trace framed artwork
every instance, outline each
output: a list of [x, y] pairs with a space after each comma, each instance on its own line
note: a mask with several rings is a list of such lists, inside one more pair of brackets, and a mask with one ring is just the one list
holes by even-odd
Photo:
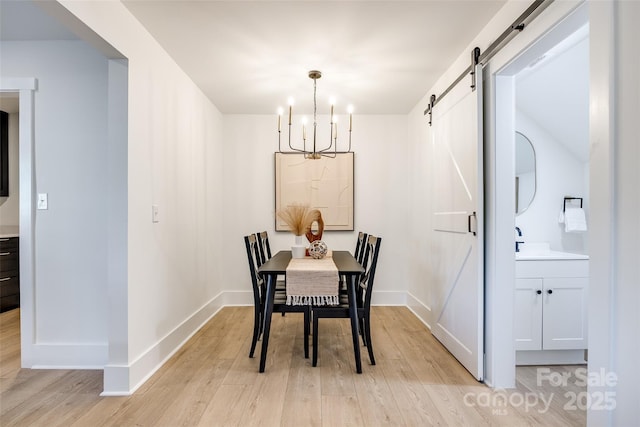
[[[302, 153], [276, 153], [275, 155], [275, 206], [276, 212], [285, 207], [292, 204], [305, 204], [314, 209], [318, 209], [322, 215], [325, 231], [337, 230], [354, 231], [354, 174], [354, 153], [338, 153], [335, 158], [323, 157], [319, 159], [306, 159]], [[276, 216], [275, 231], [289, 231], [288, 225]]]

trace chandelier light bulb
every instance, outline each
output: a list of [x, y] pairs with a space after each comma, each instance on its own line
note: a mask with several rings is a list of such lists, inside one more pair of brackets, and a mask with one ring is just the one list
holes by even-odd
[[348, 106], [349, 118], [349, 132], [353, 131], [352, 130], [352, 122], [353, 106], [351, 105]]
[[289, 118], [288, 123], [290, 127], [292, 123], [292, 108], [294, 101], [295, 100], [291, 97], [290, 96], [288, 100], [289, 110]]
[[302, 129], [303, 141], [306, 140], [306, 128], [307, 120], [306, 116], [302, 118]]

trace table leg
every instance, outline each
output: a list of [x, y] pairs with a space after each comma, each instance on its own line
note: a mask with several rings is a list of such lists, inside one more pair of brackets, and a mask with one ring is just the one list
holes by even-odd
[[362, 373], [359, 341], [358, 322], [358, 312], [356, 292], [357, 275], [350, 275], [349, 286], [349, 308], [353, 342], [356, 367], [356, 371], [358, 374]]
[[263, 318], [264, 323], [264, 327], [262, 339], [262, 346], [259, 372], [262, 373], [265, 371], [266, 358], [268, 349], [268, 345], [271, 322], [275, 290], [275, 285], [276, 277], [272, 275], [267, 275], [266, 280], [267, 283], [266, 288], [265, 310]]

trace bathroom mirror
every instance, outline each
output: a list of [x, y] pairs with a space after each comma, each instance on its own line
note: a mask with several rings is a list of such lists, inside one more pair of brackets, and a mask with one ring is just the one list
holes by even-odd
[[535, 197], [536, 189], [536, 159], [535, 150], [530, 140], [520, 132], [516, 132], [515, 141], [515, 156], [516, 160], [515, 175], [515, 197], [516, 201], [515, 212], [519, 214], [525, 211], [530, 205]]

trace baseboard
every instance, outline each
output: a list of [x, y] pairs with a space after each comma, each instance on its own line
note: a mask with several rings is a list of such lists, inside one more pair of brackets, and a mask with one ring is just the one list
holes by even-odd
[[396, 306], [405, 306], [407, 303], [406, 292], [398, 291], [376, 291], [374, 290], [372, 294], [371, 304], [375, 306], [375, 305]]
[[516, 351], [516, 366], [545, 365], [566, 365], [587, 364], [585, 350], [541, 350], [539, 351], [533, 350], [531, 351]]
[[421, 301], [409, 292], [406, 292], [406, 305], [414, 314], [418, 319], [422, 321], [429, 330], [431, 329], [428, 319], [431, 319], [431, 309]]
[[138, 358], [128, 365], [104, 365], [104, 389], [102, 396], [126, 396], [132, 394], [172, 356], [205, 324], [225, 305], [226, 293], [222, 292], [212, 299], [150, 348]]
[[[29, 360], [24, 362], [23, 366], [33, 369], [65, 369], [86, 370], [103, 369], [108, 359], [108, 344], [39, 344], [37, 343], [32, 345]], [[46, 363], [42, 363], [38, 361], [46, 361]]]
[[249, 305], [253, 306], [254, 303], [253, 298], [253, 290], [248, 290], [246, 291], [224, 291], [222, 298], [224, 302], [224, 306], [245, 306]]

